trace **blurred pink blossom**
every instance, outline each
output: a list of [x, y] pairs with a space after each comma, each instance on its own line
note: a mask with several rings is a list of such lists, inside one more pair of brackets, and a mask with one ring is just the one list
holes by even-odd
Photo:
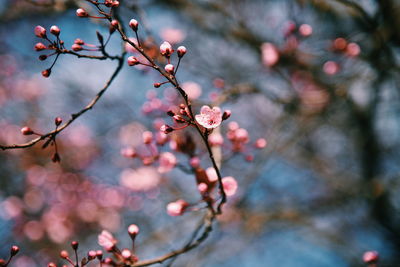
[[262, 59], [263, 64], [269, 67], [271, 67], [275, 65], [278, 62], [279, 58], [279, 52], [275, 45], [274, 45], [271, 43], [263, 43], [261, 47]]
[[170, 43], [173, 44], [181, 43], [186, 37], [186, 35], [182, 30], [174, 28], [165, 28], [161, 30], [160, 35], [161, 39], [165, 40]]
[[225, 193], [227, 196], [231, 196], [235, 195], [238, 187], [237, 181], [232, 177], [231, 176], [227, 176], [227, 177], [222, 178], [222, 182]]
[[159, 162], [160, 166], [159, 166], [158, 170], [160, 173], [164, 173], [168, 172], [174, 168], [177, 162], [175, 155], [170, 152], [164, 152], [160, 154]]
[[105, 250], [109, 251], [114, 247], [117, 242], [116, 240], [111, 233], [106, 230], [103, 230], [99, 236], [98, 234], [98, 244], [104, 248]]
[[120, 176], [120, 181], [121, 185], [126, 187], [134, 191], [148, 191], [153, 189], [159, 185], [160, 181], [160, 175], [154, 167], [144, 166], [146, 167], [141, 167], [135, 170], [131, 169], [127, 169], [123, 170]]

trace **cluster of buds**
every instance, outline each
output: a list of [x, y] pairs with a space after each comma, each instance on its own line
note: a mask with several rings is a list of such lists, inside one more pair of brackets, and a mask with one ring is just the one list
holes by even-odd
[[17, 255], [19, 251], [19, 247], [14, 245], [14, 246], [11, 247], [9, 256], [8, 260], [5, 260], [0, 258], [0, 267], [5, 267], [9, 265], [15, 255]]
[[63, 41], [59, 38], [61, 30], [58, 26], [54, 25], [50, 27], [50, 33], [57, 39], [53, 40], [50, 40], [48, 36], [47, 37], [46, 29], [39, 25], [35, 27], [34, 32], [35, 35], [40, 38], [44, 41], [49, 43], [47, 46], [41, 42], [35, 44], [34, 49], [38, 52], [45, 50], [49, 50], [54, 52], [47, 54], [42, 54], [39, 56], [39, 60], [43, 61], [52, 56], [57, 55], [57, 56], [52, 64], [50, 68], [47, 69], [42, 71], [42, 76], [46, 78], [50, 76], [52, 67], [53, 67], [58, 58], [58, 56], [61, 52], [62, 49], [65, 49], [64, 45], [64, 41]]

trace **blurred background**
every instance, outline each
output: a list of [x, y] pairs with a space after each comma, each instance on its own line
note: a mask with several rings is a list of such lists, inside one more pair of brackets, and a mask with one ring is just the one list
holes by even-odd
[[[188, 49], [177, 76], [189, 92], [197, 112], [203, 104], [217, 104], [232, 111], [231, 119], [249, 132], [250, 140], [240, 152], [233, 152], [226, 137], [222, 148], [222, 176], [234, 176], [239, 184], [238, 193], [231, 198], [210, 237], [198, 248], [177, 258], [170, 266], [363, 266], [362, 255], [367, 249], [380, 252], [380, 266], [400, 266], [400, 183], [399, 178], [400, 108], [400, 2], [396, 0], [270, 0], [120, 0], [119, 15], [124, 26], [134, 17], [140, 22], [139, 37], [150, 46], [158, 47], [165, 39], [175, 46], [185, 45]], [[60, 249], [68, 249], [72, 240], [80, 240], [82, 256], [90, 249], [99, 249], [96, 236], [105, 228], [120, 239], [120, 247], [130, 247], [126, 227], [132, 223], [139, 225], [141, 232], [136, 242], [139, 259], [148, 259], [180, 247], [190, 235], [205, 209], [200, 209], [178, 217], [169, 217], [164, 209], [167, 203], [181, 198], [192, 203], [200, 200], [194, 176], [184, 168], [177, 168], [167, 173], [158, 172], [157, 165], [144, 167], [140, 160], [121, 157], [120, 150], [126, 147], [141, 149], [142, 132], [155, 129], [162, 119], [169, 123], [165, 108], [178, 101], [172, 89], [166, 86], [155, 89], [152, 84], [163, 80], [155, 72], [125, 66], [96, 107], [82, 116], [57, 137], [62, 160], [60, 164], [51, 163], [52, 147], [41, 149], [41, 144], [29, 149], [2, 151], [0, 157], [0, 257], [7, 258], [11, 244], [20, 245], [21, 252], [11, 266], [23, 267], [44, 266], [50, 261], [57, 261]], [[62, 54], [47, 80], [40, 73], [51, 65], [53, 57], [41, 62], [33, 48], [39, 40], [32, 31], [36, 25], [61, 27], [61, 39], [70, 48], [76, 37], [97, 45], [96, 30], [107, 36], [109, 27], [102, 21], [75, 17], [75, 9], [82, 6], [90, 13], [95, 13], [85, 1], [73, 0], [3, 0], [0, 8], [0, 144], [22, 143], [30, 139], [19, 132], [25, 124], [42, 133], [54, 130], [54, 117], [60, 116], [65, 120], [85, 106], [103, 86], [118, 64], [112, 60], [97, 61]], [[111, 55], [120, 53], [122, 44], [115, 33], [106, 49]], [[211, 166], [199, 141], [197, 150], [203, 169]], [[263, 149], [255, 149], [253, 145], [258, 138], [266, 138], [268, 145]], [[176, 153], [180, 165], [188, 166], [188, 159], [183, 153]], [[222, 135], [227, 134], [227, 122], [221, 128]], [[160, 150], [171, 151], [167, 144]]]

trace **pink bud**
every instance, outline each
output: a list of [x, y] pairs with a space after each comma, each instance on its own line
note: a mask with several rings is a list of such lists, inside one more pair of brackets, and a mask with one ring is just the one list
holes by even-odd
[[199, 192], [203, 194], [206, 192], [207, 192], [208, 188], [208, 185], [205, 183], [200, 183], [197, 188], [198, 188]]
[[164, 126], [163, 124], [160, 128], [160, 131], [166, 134], [170, 133], [171, 132], [175, 130], [170, 126], [166, 124]]
[[96, 252], [96, 256], [100, 261], [103, 257], [103, 252], [101, 250], [97, 250]]
[[76, 10], [76, 15], [79, 17], [88, 17], [88, 14], [84, 9], [80, 8]]
[[299, 32], [301, 36], [307, 37], [311, 35], [313, 31], [312, 27], [310, 25], [306, 24], [302, 24], [299, 28]]
[[46, 29], [43, 27], [39, 25], [35, 27], [34, 32], [37, 37], [42, 38], [46, 38]]
[[131, 224], [128, 228], [128, 232], [131, 236], [134, 235], [136, 236], [139, 232], [139, 227], [137, 225], [133, 224]]
[[19, 247], [14, 245], [14, 246], [11, 247], [10, 254], [11, 256], [15, 256], [19, 251]]
[[116, 20], [112, 20], [111, 22], [111, 26], [114, 28], [118, 28], [119, 24], [120, 23]]
[[223, 186], [226, 196], [231, 196], [235, 195], [238, 187], [238, 185], [236, 181], [233, 177], [229, 176], [227, 177], [222, 178], [222, 182]]
[[349, 43], [346, 49], [346, 54], [351, 57], [355, 57], [359, 55], [361, 51], [361, 50], [358, 44], [354, 43]]
[[333, 48], [336, 50], [342, 50], [346, 49], [347, 45], [347, 41], [343, 38], [339, 37], [340, 38], [336, 38], [333, 43]]
[[187, 50], [185, 46], [179, 46], [177, 50], [178, 57], [182, 57], [186, 54]]
[[130, 56], [129, 58], [128, 56], [127, 62], [128, 60], [128, 65], [130, 66], [134, 66], [139, 64], [140, 63], [138, 59], [136, 57], [132, 56]]
[[265, 148], [267, 144], [267, 142], [264, 138], [260, 138], [258, 139], [257, 139], [255, 143], [255, 147], [259, 149]]
[[78, 38], [74, 40], [74, 44], [83, 45], [84, 45], [84, 41]]
[[112, 3], [112, 7], [118, 7], [120, 3], [118, 2], [120, 1], [113, 1]]
[[127, 249], [123, 249], [121, 252], [121, 256], [125, 259], [129, 259], [132, 255], [132, 253]]
[[37, 51], [41, 51], [47, 49], [47, 47], [42, 43], [37, 43], [36, 45], [35, 43], [34, 49]]
[[93, 260], [96, 256], [97, 255], [96, 251], [92, 250], [91, 249], [88, 253], [88, 258], [89, 260]]
[[60, 32], [60, 30], [58, 26], [54, 25], [50, 28], [50, 31], [53, 35], [58, 36], [59, 36]]
[[72, 50], [78, 52], [76, 51], [81, 51], [83, 48], [81, 45], [77, 44], [73, 44], [72, 46]]
[[77, 250], [79, 246], [79, 243], [76, 241], [72, 241], [71, 243], [71, 247], [75, 250]]
[[68, 252], [66, 250], [62, 250], [60, 253], [60, 257], [64, 259], [67, 259], [69, 256]]
[[172, 47], [170, 43], [165, 41], [166, 42], [163, 42], [160, 46], [160, 51], [161, 55], [168, 57], [170, 57], [173, 52], [173, 51]]
[[377, 251], [368, 251], [363, 254], [363, 261], [366, 263], [374, 263], [378, 261], [379, 259], [379, 255]]
[[55, 120], [55, 125], [58, 126], [62, 123], [62, 118], [58, 117], [56, 117]]
[[174, 66], [171, 64], [167, 64], [165, 67], [165, 71], [171, 74], [175, 73], [174, 72]]
[[179, 216], [183, 214], [185, 210], [188, 205], [188, 203], [183, 200], [177, 200], [176, 202], [172, 202], [167, 205], [167, 211], [168, 215], [173, 216]]
[[133, 158], [137, 156], [135, 155], [137, 155], [135, 150], [132, 148], [125, 148], [121, 150], [121, 155], [128, 158]]
[[129, 23], [129, 25], [132, 29], [132, 30], [136, 31], [138, 30], [138, 26], [139, 24], [137, 20], [133, 19], [131, 19]]
[[323, 70], [326, 74], [331, 75], [335, 75], [339, 70], [339, 66], [336, 62], [332, 61], [327, 61], [323, 66]]
[[231, 111], [229, 110], [225, 110], [222, 116], [222, 120], [227, 120], [231, 115]]
[[149, 131], [144, 131], [142, 135], [144, 145], [145, 144], [150, 144], [152, 142], [153, 138], [153, 133]]
[[193, 157], [190, 159], [190, 163], [191, 167], [196, 168], [200, 167], [200, 159], [197, 157]]

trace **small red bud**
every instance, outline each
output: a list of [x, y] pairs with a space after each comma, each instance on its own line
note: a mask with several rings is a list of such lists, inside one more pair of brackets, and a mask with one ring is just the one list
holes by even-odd
[[114, 26], [112, 27], [117, 28], [119, 24], [120, 23], [116, 20], [112, 20], [111, 22], [111, 26]]
[[113, 1], [112, 6], [113, 7], [118, 7], [120, 3], [118, 2], [120, 1]]
[[368, 251], [363, 254], [363, 260], [364, 262], [369, 264], [370, 263], [376, 263], [379, 259], [379, 255], [377, 251]]
[[41, 72], [42, 76], [48, 78], [49, 77], [51, 73], [51, 69], [48, 69], [44, 70]]
[[160, 128], [160, 131], [166, 134], [170, 133], [171, 132], [175, 130], [170, 126], [166, 124], [164, 126], [163, 124]]
[[174, 115], [173, 117], [174, 121], [176, 121], [178, 123], [185, 123], [186, 122], [184, 118], [179, 115]]
[[14, 246], [11, 247], [10, 254], [11, 256], [15, 256], [19, 251], [19, 247], [14, 245]]
[[47, 55], [43, 55], [45, 54], [41, 55], [37, 58], [41, 61], [43, 61], [47, 59]]
[[156, 88], [159, 88], [161, 85], [161, 83], [155, 83], [152, 85]]
[[46, 266], [49, 267], [57, 267], [55, 263], [51, 262]]
[[178, 57], [182, 57], [186, 54], [187, 50], [186, 47], [182, 46], [179, 46], [177, 50]]
[[131, 19], [129, 23], [129, 25], [132, 29], [132, 30], [136, 31], [138, 30], [138, 26], [139, 24], [137, 20], [133, 19]]
[[80, 8], [76, 10], [76, 15], [79, 17], [88, 17], [88, 14], [84, 9]]
[[[55, 120], [55, 125], [58, 126], [62, 123], [62, 119], [60, 117], [56, 117]], [[74, 241], [70, 244], [75, 243], [79, 243], [75, 241]]]
[[53, 35], [58, 36], [59, 36], [60, 32], [60, 30], [58, 26], [54, 25], [50, 28], [50, 31]]
[[97, 255], [96, 251], [92, 250], [91, 249], [88, 253], [88, 260], [93, 260]]
[[30, 128], [26, 126], [27, 127], [24, 127], [20, 130], [23, 135], [30, 135], [34, 134], [33, 130]]
[[107, 7], [111, 7], [113, 2], [112, 0], [105, 0], [104, 5]]
[[69, 256], [68, 252], [66, 250], [62, 250], [60, 253], [60, 257], [64, 259], [67, 259]]
[[47, 47], [42, 43], [36, 43], [34, 47], [35, 51], [41, 51], [47, 49]]
[[127, 62], [128, 60], [128, 65], [130, 66], [134, 66], [139, 64], [140, 63], [138, 59], [136, 57], [132, 56], [130, 56], [129, 58], [128, 56]]
[[103, 252], [101, 250], [97, 250], [96, 252], [96, 256], [100, 261], [103, 257]]

